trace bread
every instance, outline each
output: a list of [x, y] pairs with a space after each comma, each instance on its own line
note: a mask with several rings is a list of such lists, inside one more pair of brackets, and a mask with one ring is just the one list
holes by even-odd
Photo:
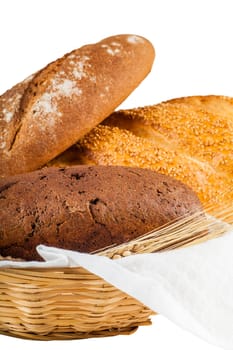
[[218, 96], [194, 96], [192, 97], [180, 98], [161, 103], [153, 106], [119, 111], [114, 113], [71, 148], [50, 163], [49, 166], [62, 166], [78, 164], [120, 165], [147, 168], [169, 175], [183, 182], [192, 188], [198, 195], [204, 205], [222, 205], [233, 199], [233, 98]]
[[147, 169], [107, 166], [83, 166], [65, 168], [46, 168], [30, 173], [14, 176], [0, 180], [0, 255], [29, 260], [37, 260], [36, 245], [43, 244], [86, 252], [91, 252], [110, 245], [126, 242], [168, 222], [203, 209], [195, 193], [185, 185], [174, 179]]
[[67, 54], [63, 57], [50, 64], [3, 94], [0, 98], [0, 177], [31, 171], [39, 168], [71, 146], [105, 118], [132, 92], [151, 70], [155, 54], [152, 44], [144, 38], [136, 35], [117, 35], [105, 39], [95, 44], [84, 46]]

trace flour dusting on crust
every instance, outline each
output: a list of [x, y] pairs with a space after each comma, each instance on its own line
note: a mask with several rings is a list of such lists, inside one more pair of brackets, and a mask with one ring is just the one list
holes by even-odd
[[105, 49], [108, 54], [113, 56], [121, 53], [121, 50], [120, 45], [121, 47], [120, 43], [118, 46], [116, 42], [113, 42], [108, 45], [106, 44], [102, 44], [101, 47]]
[[[74, 95], [79, 96], [82, 94], [82, 90], [78, 87], [76, 82], [68, 79], [63, 79], [58, 76], [51, 80], [51, 84], [49, 87], [50, 92], [46, 91], [35, 104], [33, 111], [33, 117], [43, 117], [45, 121], [47, 119], [49, 127], [55, 123], [54, 116], [59, 117], [63, 114], [60, 112], [58, 107], [59, 101], [62, 97], [70, 98]], [[48, 115], [49, 118], [45, 119], [45, 115]]]
[[23, 82], [16, 85], [10, 90], [6, 91], [0, 98], [0, 126], [1, 130], [0, 137], [0, 149], [3, 153], [7, 152], [11, 144], [14, 134], [13, 130], [11, 126], [15, 121], [15, 117], [20, 107], [22, 96], [29, 83], [33, 79], [34, 75], [31, 76], [24, 80]]
[[127, 39], [128, 43], [133, 44], [143, 43], [145, 42], [143, 38], [135, 35], [129, 35]]

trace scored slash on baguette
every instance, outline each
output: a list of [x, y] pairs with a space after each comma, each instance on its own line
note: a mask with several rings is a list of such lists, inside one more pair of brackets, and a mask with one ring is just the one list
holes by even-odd
[[84, 46], [51, 63], [21, 83], [9, 90], [0, 97], [0, 177], [31, 171], [39, 168], [68, 148], [114, 111], [150, 72], [155, 54], [152, 44], [146, 39], [140, 36], [132, 35], [117, 35], [105, 39], [95, 44]]

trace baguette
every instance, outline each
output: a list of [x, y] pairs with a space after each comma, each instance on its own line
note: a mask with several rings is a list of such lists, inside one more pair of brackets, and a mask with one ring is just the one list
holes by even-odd
[[64, 166], [78, 164], [120, 165], [147, 168], [169, 175], [183, 182], [189, 186], [196, 192], [203, 203], [208, 206], [215, 203], [221, 205], [228, 201], [233, 199], [233, 98], [218, 96], [194, 96], [183, 98], [175, 99], [152, 106], [119, 111], [114, 113], [102, 123], [95, 128], [75, 145], [51, 162], [48, 166]]
[[200, 212], [202, 207], [195, 193], [185, 185], [180, 182], [165, 175], [159, 174], [151, 170], [127, 167], [101, 166], [83, 166], [65, 168], [46, 168], [30, 173], [14, 176], [0, 180], [0, 255], [29, 260], [39, 260], [36, 250], [37, 244], [43, 244], [85, 252], [92, 252], [111, 245], [124, 243], [133, 239], [169, 222], [193, 213]]
[[87, 133], [115, 110], [118, 105], [132, 92], [151, 70], [155, 54], [152, 44], [145, 38], [134, 35], [117, 35], [105, 39], [95, 44], [84, 46], [67, 54], [63, 57], [51, 63], [24, 81], [18, 84], [0, 96], [0, 177], [31, 171], [39, 168], [68, 148]]

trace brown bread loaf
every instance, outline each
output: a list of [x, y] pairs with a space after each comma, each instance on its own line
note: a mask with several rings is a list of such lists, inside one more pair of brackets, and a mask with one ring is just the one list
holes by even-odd
[[192, 96], [172, 100], [152, 106], [119, 111], [114, 113], [71, 148], [49, 164], [55, 166], [62, 166], [78, 164], [93, 164], [135, 166], [152, 169], [171, 176], [187, 184], [196, 192], [203, 203], [207, 205], [223, 205], [233, 200], [233, 98], [221, 96]]
[[201, 210], [201, 205], [195, 193], [185, 185], [180, 182], [165, 175], [159, 174], [151, 170], [127, 167], [101, 166], [84, 166], [65, 168], [46, 168], [30, 173], [15, 176], [0, 180], [0, 255], [29, 260], [39, 258], [36, 252], [36, 245], [41, 244], [86, 252], [91, 252], [110, 245], [123, 243], [148, 232], [162, 225], [185, 215]]
[[117, 106], [132, 92], [151, 70], [155, 54], [152, 44], [146, 39], [140, 36], [132, 35], [117, 35], [105, 39], [95, 44], [84, 46], [67, 54], [63, 57], [51, 63], [21, 83], [4, 93], [0, 98], [0, 177], [31, 171], [39, 168], [68, 148], [114, 111]]

